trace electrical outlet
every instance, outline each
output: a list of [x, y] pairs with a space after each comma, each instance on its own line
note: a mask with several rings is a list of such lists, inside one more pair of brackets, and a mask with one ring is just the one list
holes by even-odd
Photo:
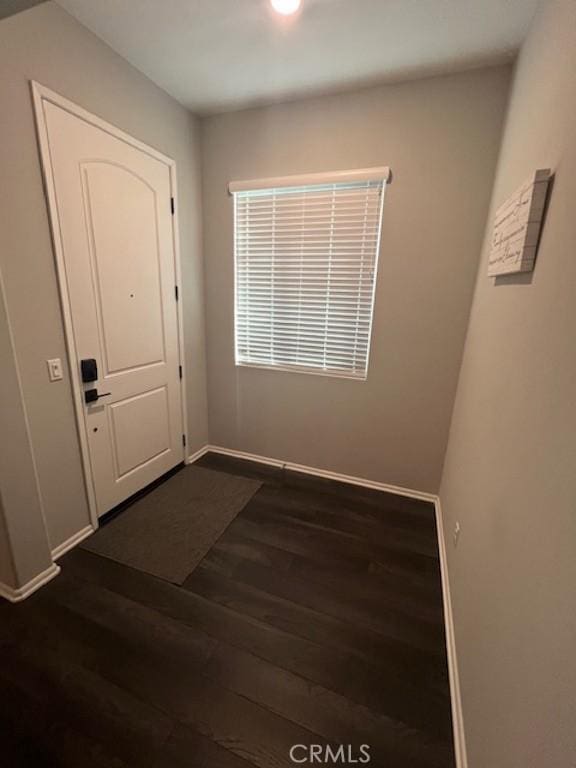
[[52, 359], [47, 361], [49, 376], [50, 381], [53, 382], [62, 380], [63, 376], [62, 364], [60, 359]]
[[453, 538], [454, 546], [456, 547], [458, 543], [459, 538], [461, 529], [460, 523], [456, 522], [454, 527]]

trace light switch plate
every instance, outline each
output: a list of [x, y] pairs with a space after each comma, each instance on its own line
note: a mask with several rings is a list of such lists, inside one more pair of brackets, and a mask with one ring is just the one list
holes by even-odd
[[60, 381], [63, 377], [62, 364], [60, 359], [52, 359], [47, 361], [48, 370], [49, 374], [49, 378], [51, 382]]

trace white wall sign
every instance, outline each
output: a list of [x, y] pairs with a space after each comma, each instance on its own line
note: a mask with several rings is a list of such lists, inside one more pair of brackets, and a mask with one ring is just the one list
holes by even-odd
[[535, 172], [496, 212], [488, 269], [489, 276], [531, 271], [534, 265], [548, 188], [551, 175], [550, 169], [542, 169]]

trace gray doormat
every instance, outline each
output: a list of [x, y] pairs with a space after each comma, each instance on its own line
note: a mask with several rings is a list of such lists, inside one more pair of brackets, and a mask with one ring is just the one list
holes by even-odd
[[258, 481], [198, 467], [192, 466], [183, 469], [130, 507], [84, 542], [82, 548], [176, 584], [182, 584], [262, 484]]

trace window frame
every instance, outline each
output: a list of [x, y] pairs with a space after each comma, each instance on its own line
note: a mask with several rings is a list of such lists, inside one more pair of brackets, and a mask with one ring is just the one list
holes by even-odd
[[[383, 216], [386, 185], [392, 182], [392, 173], [389, 167], [374, 168], [270, 178], [247, 181], [230, 182], [228, 190], [233, 200], [234, 306], [234, 355], [235, 367], [287, 373], [298, 373], [308, 375], [344, 379], [351, 381], [366, 382], [369, 374], [371, 357], [377, 282], [378, 278], [383, 225]], [[342, 184], [355, 181], [382, 182], [378, 213], [378, 228], [375, 252], [374, 274], [370, 299], [370, 315], [365, 368], [363, 376], [345, 369], [331, 368], [317, 368], [313, 366], [294, 364], [274, 364], [240, 360], [238, 345], [238, 293], [237, 202], [235, 198], [236, 193], [247, 192], [254, 192], [284, 188], [295, 188]]]

